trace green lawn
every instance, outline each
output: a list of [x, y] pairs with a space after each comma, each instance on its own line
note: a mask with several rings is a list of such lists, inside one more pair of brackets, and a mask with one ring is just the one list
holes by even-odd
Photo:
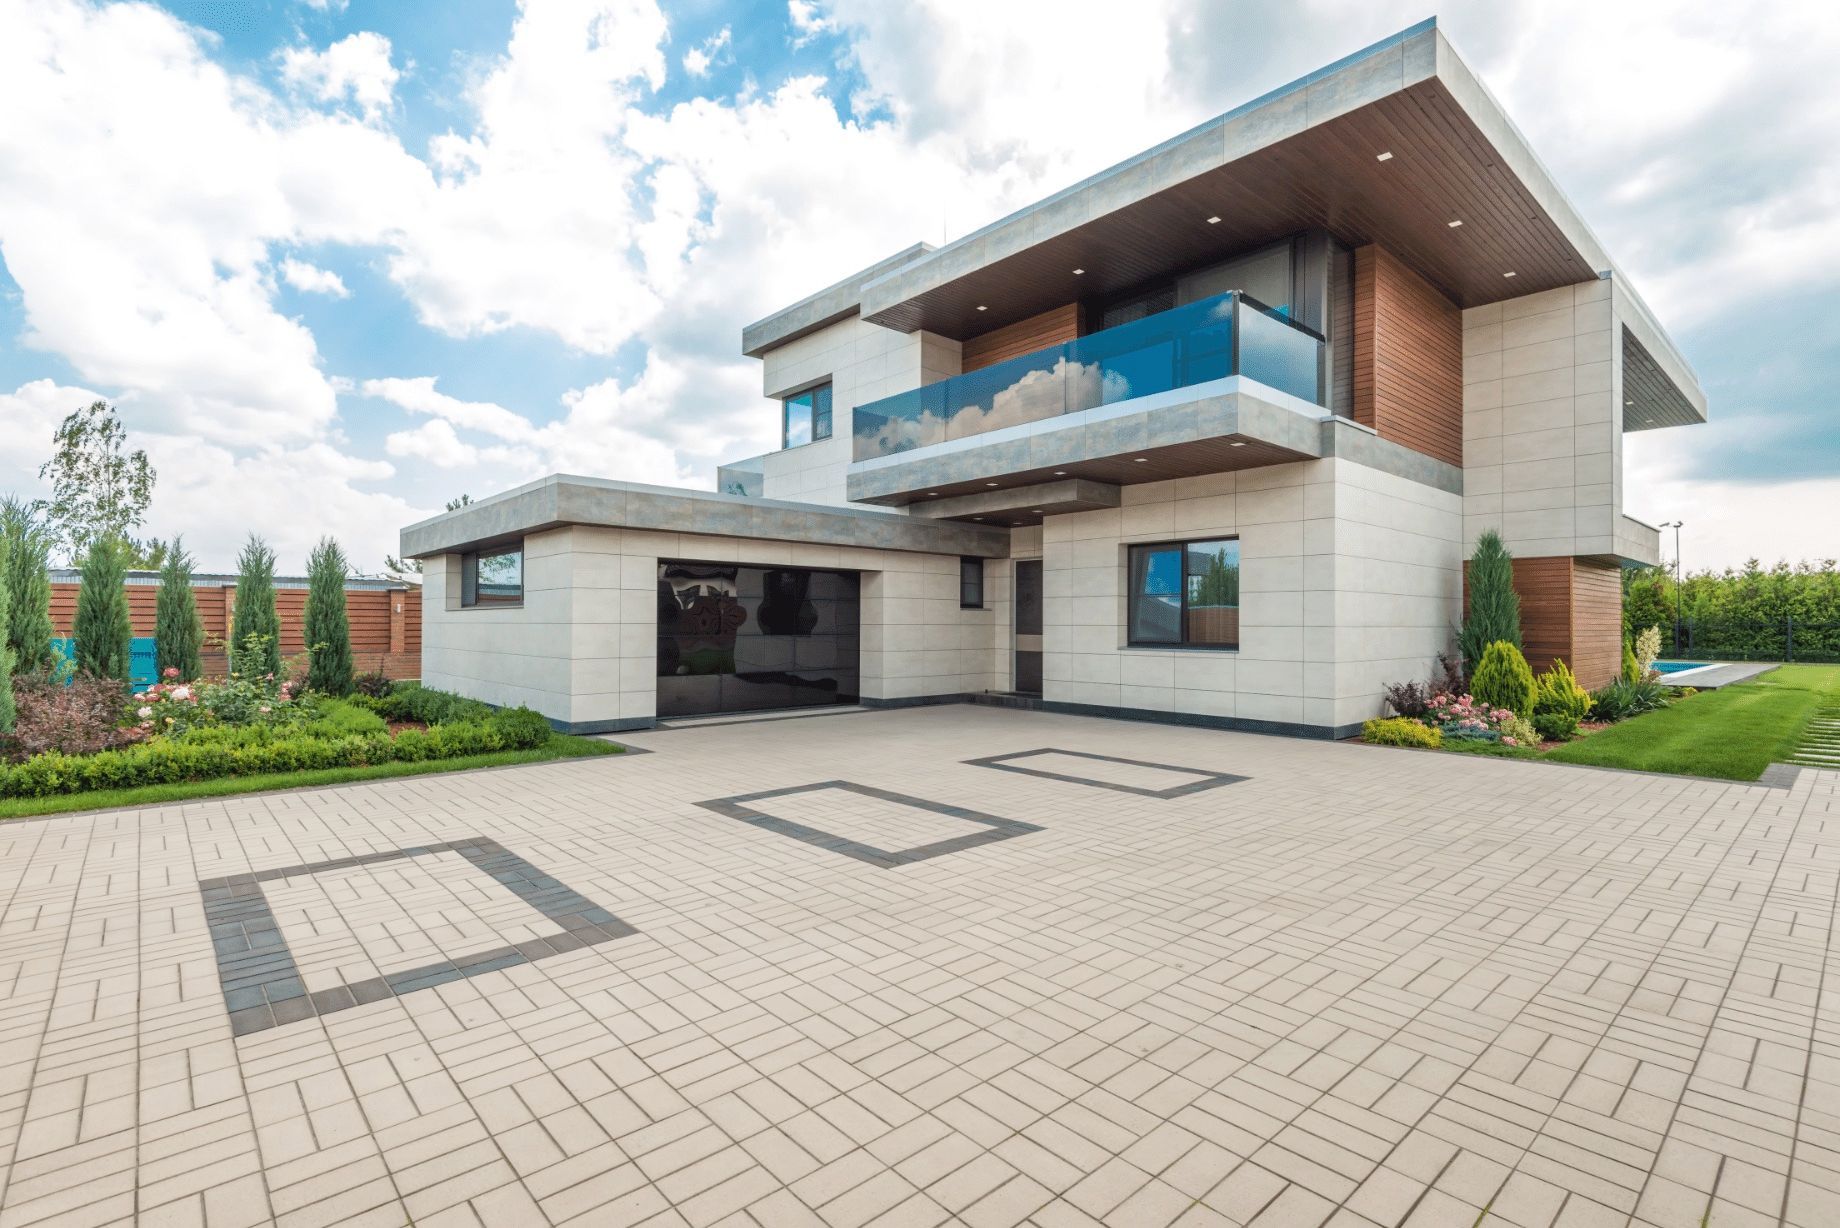
[[1749, 781], [1757, 780], [1768, 764], [1789, 758], [1815, 711], [1840, 697], [1840, 665], [1791, 665], [1780, 667], [1751, 681], [1676, 700], [1666, 709], [1636, 717], [1548, 752], [1547, 758], [1562, 762]]
[[557, 734], [541, 747], [484, 754], [444, 760], [404, 762], [225, 778], [35, 798], [0, 799], [0, 819], [132, 806], [137, 807], [281, 789], [322, 786], [444, 772], [535, 763], [620, 753], [624, 748], [598, 739]]

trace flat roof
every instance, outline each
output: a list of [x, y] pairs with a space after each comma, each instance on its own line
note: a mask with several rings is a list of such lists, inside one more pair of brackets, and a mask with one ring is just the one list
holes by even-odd
[[[808, 305], [822, 298], [825, 323], [852, 315], [905, 333], [923, 329], [961, 340], [1077, 300], [1102, 297], [1308, 229], [1322, 228], [1346, 244], [1380, 243], [1466, 308], [1613, 275], [1628, 289], [1603, 246], [1492, 96], [1457, 55], [1432, 18], [1356, 52], [937, 249], [919, 245], [744, 332], [744, 352], [758, 357], [820, 314]], [[1690, 368], [1656, 325], [1641, 339], [1692, 403], [1705, 403]]]

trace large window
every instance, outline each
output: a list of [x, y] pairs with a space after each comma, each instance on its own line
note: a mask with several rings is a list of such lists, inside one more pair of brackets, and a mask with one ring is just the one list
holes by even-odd
[[832, 385], [825, 383], [783, 399], [783, 447], [789, 448], [829, 438], [832, 433]]
[[1238, 539], [1226, 538], [1129, 547], [1128, 640], [1133, 645], [1233, 648], [1239, 647], [1239, 580], [1240, 546]]
[[522, 547], [520, 542], [514, 545], [464, 555], [462, 561], [461, 605], [465, 607], [520, 605], [523, 598], [522, 563]]
[[966, 609], [980, 609], [984, 607], [984, 584], [985, 566], [983, 558], [961, 557], [960, 564], [960, 607]]

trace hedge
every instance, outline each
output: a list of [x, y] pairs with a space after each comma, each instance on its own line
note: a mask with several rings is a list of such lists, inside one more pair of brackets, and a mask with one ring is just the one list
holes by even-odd
[[1369, 744], [1434, 749], [1440, 748], [1443, 740], [1440, 731], [1414, 720], [1403, 718], [1374, 718], [1363, 723], [1363, 740]]
[[48, 751], [14, 765], [0, 767], [0, 797], [38, 797], [259, 774], [380, 764], [395, 761], [439, 760], [539, 746], [551, 736], [547, 721], [527, 709], [509, 709], [478, 720], [457, 721], [420, 731], [407, 729], [393, 738], [382, 733], [329, 737], [251, 727], [234, 731], [201, 731], [202, 737], [157, 738], [131, 747], [85, 755]]

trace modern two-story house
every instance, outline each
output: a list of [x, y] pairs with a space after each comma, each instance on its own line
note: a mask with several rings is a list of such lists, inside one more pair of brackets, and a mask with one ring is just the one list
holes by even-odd
[[527, 703], [572, 730], [625, 730], [675, 716], [823, 704], [893, 705], [991, 698], [1055, 710], [1338, 737], [1381, 710], [1383, 683], [1425, 675], [1460, 621], [1464, 558], [1481, 532], [1496, 529], [1513, 552], [1528, 653], [1536, 668], [1562, 657], [1590, 687], [1610, 678], [1620, 661], [1620, 567], [1657, 561], [1657, 531], [1624, 515], [1623, 434], [1705, 421], [1706, 398], [1672, 342], [1489, 94], [1428, 21], [1247, 104], [944, 247], [913, 246], [743, 329], [780, 418], [781, 449], [722, 468], [714, 493], [557, 475], [404, 529], [402, 554], [426, 560], [424, 679], [496, 703]]

